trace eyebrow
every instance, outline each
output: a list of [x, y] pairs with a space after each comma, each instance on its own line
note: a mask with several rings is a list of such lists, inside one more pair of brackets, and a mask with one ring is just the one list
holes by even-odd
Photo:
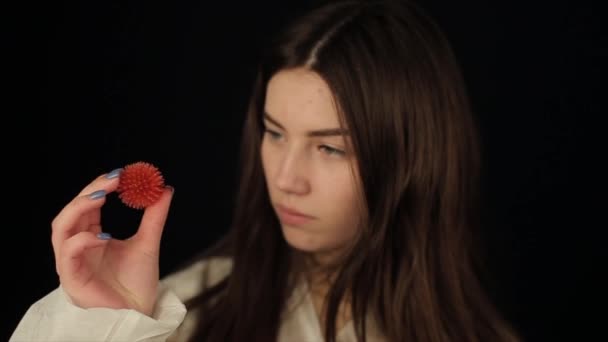
[[[312, 137], [316, 137], [339, 136], [345, 136], [349, 135], [349, 131], [341, 128], [330, 128], [328, 129], [324, 129], [311, 131], [307, 132], [307, 136]], [[284, 130], [286, 129], [275, 119], [266, 112], [264, 112], [264, 119]]]

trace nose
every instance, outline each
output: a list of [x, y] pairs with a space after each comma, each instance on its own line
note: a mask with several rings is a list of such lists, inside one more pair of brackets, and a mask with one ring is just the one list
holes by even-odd
[[288, 194], [299, 195], [304, 195], [310, 192], [310, 183], [306, 177], [309, 161], [307, 161], [305, 156], [292, 149], [290, 151], [286, 151], [280, 159], [277, 168], [275, 182], [278, 189]]

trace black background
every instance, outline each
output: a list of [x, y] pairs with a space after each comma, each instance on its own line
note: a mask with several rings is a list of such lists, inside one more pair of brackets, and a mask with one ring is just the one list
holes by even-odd
[[[176, 191], [162, 243], [161, 275], [168, 273], [226, 231], [231, 215], [240, 129], [260, 43], [282, 23], [312, 3], [305, 1], [239, 2], [65, 1], [8, 8], [4, 44], [6, 98], [2, 117], [4, 245], [5, 318], [2, 339], [6, 340], [29, 305], [58, 286], [50, 240], [50, 221], [95, 176], [135, 161], [143, 160], [156, 164]], [[602, 18], [598, 8], [578, 2], [490, 3], [479, 1], [419, 1], [437, 19], [451, 41], [462, 66], [483, 137], [485, 205], [494, 277], [499, 285], [492, 290], [503, 311], [529, 341], [581, 341], [596, 337], [606, 317], [602, 283], [607, 261], [600, 205], [606, 202], [600, 188], [600, 166], [605, 153], [599, 151], [601, 134], [592, 133], [602, 120], [596, 119], [602, 99], [600, 71], [608, 55], [600, 29]], [[135, 229], [141, 213], [124, 207], [111, 195], [104, 209], [104, 227], [118, 237], [130, 235]]]

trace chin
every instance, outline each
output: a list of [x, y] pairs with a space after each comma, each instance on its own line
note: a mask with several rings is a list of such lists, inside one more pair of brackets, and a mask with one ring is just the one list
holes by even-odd
[[298, 227], [294, 227], [285, 225], [281, 225], [282, 232], [285, 239], [288, 244], [293, 248], [298, 250], [302, 252], [314, 253], [319, 252], [325, 249], [324, 246], [323, 241], [320, 241], [318, 236], [309, 232], [302, 228]]

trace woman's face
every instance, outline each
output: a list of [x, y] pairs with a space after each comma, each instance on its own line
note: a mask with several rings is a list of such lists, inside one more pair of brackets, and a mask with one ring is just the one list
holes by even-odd
[[261, 148], [262, 161], [271, 202], [278, 216], [285, 239], [292, 247], [305, 252], [310, 252], [322, 261], [326, 258], [332, 258], [352, 241], [356, 234], [361, 210], [358, 187], [359, 179], [355, 157], [349, 149], [348, 131], [341, 129], [337, 110], [329, 88], [323, 79], [308, 69], [298, 68], [280, 71], [271, 78], [268, 84], [265, 102], [265, 131]]

